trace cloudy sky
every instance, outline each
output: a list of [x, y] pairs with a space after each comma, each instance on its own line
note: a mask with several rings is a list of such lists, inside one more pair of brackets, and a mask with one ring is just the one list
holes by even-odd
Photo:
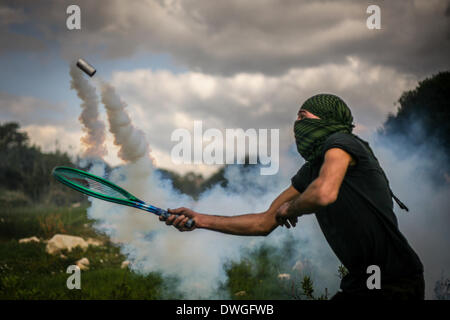
[[[397, 110], [395, 103], [403, 91], [414, 88], [418, 81], [450, 67], [450, 2], [445, 0], [387, 1], [302, 1], [295, 0], [223, 1], [196, 0], [87, 1], [40, 1], [2, 0], [0, 8], [0, 121], [18, 121], [34, 142], [46, 150], [54, 150], [56, 138], [60, 147], [74, 154], [81, 152], [80, 138], [83, 134], [79, 123], [80, 101], [70, 86], [69, 65], [81, 56], [97, 68], [97, 76], [110, 82], [127, 105], [133, 124], [145, 132], [157, 165], [183, 172], [192, 169], [206, 173], [212, 171], [208, 167], [175, 165], [171, 162], [170, 151], [175, 143], [170, 141], [171, 132], [180, 127], [193, 131], [193, 120], [203, 120], [203, 128], [268, 128], [279, 128], [281, 148], [292, 148], [292, 125], [300, 104], [310, 96], [322, 92], [334, 93], [342, 97], [352, 109], [359, 134], [367, 138], [382, 124], [388, 113]], [[81, 30], [68, 30], [66, 26], [66, 7], [75, 3], [81, 8]], [[367, 7], [376, 3], [381, 9], [381, 30], [371, 30], [366, 27]], [[120, 163], [109, 136], [107, 161], [113, 164]]]

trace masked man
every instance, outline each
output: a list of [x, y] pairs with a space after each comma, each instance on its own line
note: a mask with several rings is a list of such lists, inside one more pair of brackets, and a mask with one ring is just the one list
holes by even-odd
[[[195, 228], [202, 228], [234, 235], [261, 235], [266, 236], [278, 226], [295, 227], [298, 216], [314, 213], [329, 245], [348, 271], [341, 281], [341, 289], [332, 299], [336, 300], [353, 299], [424, 299], [423, 266], [419, 258], [399, 230], [397, 220], [393, 210], [393, 198], [402, 209], [409, 210], [392, 192], [385, 174], [368, 143], [352, 133], [353, 126], [353, 118], [350, 110], [344, 101], [335, 95], [327, 94], [320, 94], [307, 99], [298, 112], [294, 127], [297, 150], [306, 162], [291, 180], [292, 184], [277, 197], [266, 211], [258, 213], [229, 216], [222, 216], [198, 213], [186, 208], [168, 210], [173, 214], [165, 221], [169, 225], [173, 225], [181, 231], [193, 230], [185, 228], [185, 224], [191, 217], [195, 222]], [[371, 275], [368, 270], [378, 271], [379, 285], [370, 285], [368, 279]]]

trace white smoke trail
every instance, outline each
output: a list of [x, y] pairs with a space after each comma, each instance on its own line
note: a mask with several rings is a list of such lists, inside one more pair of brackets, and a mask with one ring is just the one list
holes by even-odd
[[102, 86], [101, 91], [102, 101], [105, 106], [107, 112], [110, 131], [114, 136], [114, 144], [120, 147], [118, 155], [121, 159], [127, 162], [135, 162], [142, 159], [150, 159], [149, 156], [150, 150], [143, 132], [133, 127], [131, 120], [127, 112], [125, 111], [126, 105], [116, 94], [114, 88], [105, 82], [101, 82]]
[[94, 158], [101, 159], [108, 153], [105, 144], [105, 124], [99, 119], [98, 100], [95, 87], [90, 84], [88, 80], [84, 78], [83, 73], [76, 67], [75, 63], [71, 63], [70, 69], [71, 81], [71, 88], [76, 90], [78, 97], [84, 102], [81, 104], [82, 112], [79, 118], [82, 125], [82, 129], [86, 134], [80, 139], [85, 149], [82, 155], [86, 158]]

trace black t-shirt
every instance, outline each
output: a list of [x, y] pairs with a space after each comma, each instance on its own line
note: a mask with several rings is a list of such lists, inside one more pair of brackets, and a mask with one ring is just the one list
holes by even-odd
[[341, 289], [350, 291], [366, 288], [366, 280], [371, 275], [366, 273], [367, 267], [371, 265], [376, 265], [380, 267], [382, 283], [408, 276], [423, 273], [423, 267], [419, 258], [399, 230], [397, 220], [393, 210], [392, 198], [388, 184], [378, 163], [364, 144], [353, 135], [339, 132], [328, 137], [324, 144], [321, 160], [314, 163], [306, 162], [292, 179], [292, 184], [295, 189], [302, 193], [314, 179], [318, 177], [325, 152], [332, 148], [339, 148], [350, 154], [356, 162], [354, 166], [349, 166], [335, 202], [319, 210], [315, 214], [321, 229], [332, 249], [344, 266], [348, 269], [349, 273], [341, 282]]

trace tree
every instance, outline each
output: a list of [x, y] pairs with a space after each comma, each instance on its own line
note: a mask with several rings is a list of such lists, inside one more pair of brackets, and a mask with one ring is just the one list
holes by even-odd
[[27, 133], [23, 132], [19, 132], [19, 124], [14, 122], [10, 122], [0, 126], [0, 150], [3, 152], [10, 148], [26, 146], [29, 140]]
[[[399, 145], [405, 146], [405, 148], [400, 148], [397, 153], [401, 157], [406, 157], [416, 150], [429, 150], [424, 155], [426, 162], [431, 163], [426, 169], [437, 181], [444, 181], [449, 176], [450, 166], [450, 71], [445, 71], [437, 74], [420, 82], [414, 90], [407, 91], [403, 93], [398, 101], [399, 106], [396, 114], [390, 114], [383, 126], [379, 131], [380, 135]], [[442, 158], [440, 163], [436, 163], [436, 158]], [[443, 157], [436, 157], [441, 154]]]
[[18, 123], [12, 122], [10, 123], [0, 124], [0, 188], [9, 190], [13, 190], [22, 192], [33, 201], [37, 201], [42, 200], [43, 196], [49, 194], [51, 187], [55, 185], [55, 181], [51, 176], [51, 171], [55, 166], [62, 165], [66, 165], [73, 166], [69, 156], [57, 150], [50, 153], [43, 153], [38, 147], [29, 145], [29, 139], [27, 133], [19, 131], [20, 127]]
[[[450, 150], [450, 110], [449, 106], [450, 100], [450, 72], [440, 72], [436, 75], [421, 81], [415, 89], [403, 93], [398, 101], [399, 105], [396, 115], [390, 114], [381, 131], [382, 134], [390, 136], [401, 135], [409, 139], [411, 143], [423, 143], [432, 137], [437, 137], [441, 139], [442, 145], [448, 153]], [[411, 130], [412, 124], [419, 123], [426, 130], [423, 134], [416, 130]]]

